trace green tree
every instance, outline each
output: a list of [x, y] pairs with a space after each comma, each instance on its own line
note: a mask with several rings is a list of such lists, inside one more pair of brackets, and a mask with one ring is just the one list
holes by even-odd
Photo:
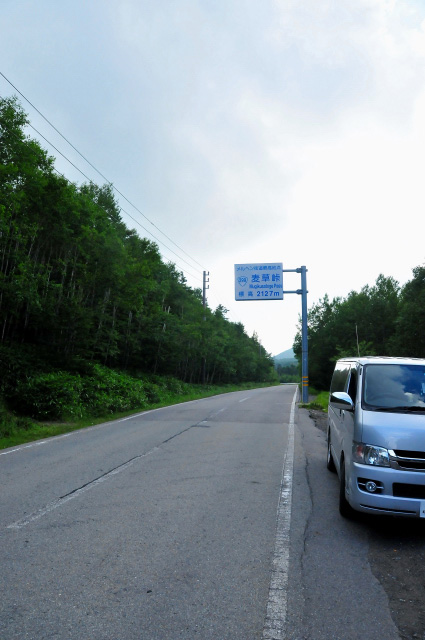
[[[327, 295], [310, 309], [308, 315], [309, 360], [309, 379], [312, 386], [319, 389], [328, 389], [335, 362], [340, 357], [376, 355], [390, 355], [399, 311], [399, 285], [393, 278], [380, 275], [373, 287], [365, 286], [359, 292], [351, 291], [346, 298], [336, 298], [331, 301]], [[301, 328], [298, 329], [294, 344], [294, 351], [299, 361], [301, 361]]]
[[396, 355], [410, 357], [425, 357], [425, 337], [423, 329], [425, 325], [425, 266], [417, 266], [413, 271], [413, 279], [406, 283], [401, 292], [399, 312], [396, 321], [396, 329], [391, 344]]
[[208, 381], [235, 382], [249, 380], [273, 380], [274, 372], [270, 357], [261, 346], [256, 336], [248, 337], [243, 326], [227, 321], [224, 307], [218, 307], [215, 312], [203, 308], [201, 290], [188, 287], [184, 276], [171, 264], [163, 263], [157, 246], [126, 227], [111, 185], [98, 186], [92, 183], [76, 186], [54, 171], [53, 161], [38, 143], [25, 135], [24, 130], [29, 121], [16, 99], [0, 99], [0, 341], [5, 345], [25, 345], [39, 351], [46, 350], [63, 364], [76, 358], [93, 361], [113, 367], [124, 367], [146, 372], [178, 376], [184, 380], [200, 382], [205, 371]]

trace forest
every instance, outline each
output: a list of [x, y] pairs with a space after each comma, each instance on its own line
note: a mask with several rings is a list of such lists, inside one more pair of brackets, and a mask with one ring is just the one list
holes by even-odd
[[[354, 356], [384, 356], [425, 357], [425, 266], [418, 266], [413, 269], [413, 277], [402, 288], [394, 278], [380, 275], [373, 286], [364, 286], [359, 292], [351, 291], [347, 297], [330, 300], [327, 295], [309, 309], [308, 315], [309, 379], [311, 385], [318, 390], [328, 390], [335, 362], [338, 358]], [[299, 327], [293, 347], [297, 358], [301, 360], [301, 330]]]
[[0, 99], [0, 365], [2, 370], [0, 393], [8, 402], [18, 404], [18, 391], [28, 397], [35, 388], [43, 389], [50, 378], [50, 385], [72, 386], [69, 376], [75, 381], [102, 368], [130, 373], [136, 376], [165, 376], [187, 383], [219, 384], [253, 381], [277, 382], [271, 356], [267, 354], [256, 336], [248, 336], [242, 324], [230, 322], [226, 317], [226, 309], [220, 305], [214, 310], [203, 306], [201, 289], [191, 289], [174, 264], [163, 261], [156, 243], [142, 237], [123, 223], [112, 185], [99, 186], [91, 182], [80, 185], [70, 182], [54, 168], [54, 159], [27, 133], [28, 117], [16, 98]]
[[[214, 309], [203, 305], [201, 289], [190, 289], [182, 272], [162, 259], [158, 246], [125, 226], [112, 184], [74, 184], [54, 169], [54, 159], [27, 133], [29, 118], [16, 98], [0, 99], [0, 369], [0, 395], [8, 406], [36, 417], [62, 416], [91, 403], [94, 412], [139, 407], [141, 398], [153, 398], [161, 384], [180, 390], [183, 384], [276, 383], [278, 379], [271, 356], [265, 352], [257, 336], [248, 336], [242, 324], [230, 322], [222, 305]], [[376, 283], [332, 300], [326, 295], [308, 310], [309, 384], [319, 390], [328, 389], [335, 361], [343, 356], [370, 355], [425, 357], [425, 266], [416, 266], [411, 280], [401, 287], [393, 277], [378, 276]], [[299, 327], [293, 350], [301, 362], [301, 331]], [[296, 371], [287, 372], [296, 377]]]

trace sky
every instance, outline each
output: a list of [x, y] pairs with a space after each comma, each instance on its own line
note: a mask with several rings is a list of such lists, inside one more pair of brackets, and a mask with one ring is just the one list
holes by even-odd
[[[111, 0], [1, 0], [0, 96], [17, 95], [32, 124], [27, 132], [56, 158], [55, 167], [73, 182], [113, 183], [125, 225], [157, 243], [165, 261], [174, 262], [192, 288], [202, 288], [203, 271], [209, 271], [208, 304], [213, 310], [220, 304], [228, 309], [227, 319], [244, 325], [249, 336], [256, 332], [265, 349], [274, 356], [292, 347], [301, 311], [301, 295], [287, 294], [282, 301], [234, 301], [234, 264], [281, 262], [286, 271], [306, 265], [309, 308], [327, 294], [331, 299], [374, 284], [379, 275], [392, 276], [403, 286], [412, 276], [412, 268], [425, 263], [424, 221], [425, 199], [425, 3], [421, 0]], [[284, 273], [284, 291], [293, 291], [302, 287], [299, 273]]]

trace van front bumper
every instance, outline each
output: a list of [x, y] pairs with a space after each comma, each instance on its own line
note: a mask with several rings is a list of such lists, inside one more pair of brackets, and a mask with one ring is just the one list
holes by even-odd
[[[378, 467], [356, 463], [351, 463], [350, 479], [347, 484], [349, 502], [354, 509], [363, 512], [379, 514], [396, 515], [408, 517], [425, 517], [425, 472], [419, 471], [407, 471], [384, 467]], [[375, 492], [366, 491], [367, 482], [375, 483], [377, 488]]]

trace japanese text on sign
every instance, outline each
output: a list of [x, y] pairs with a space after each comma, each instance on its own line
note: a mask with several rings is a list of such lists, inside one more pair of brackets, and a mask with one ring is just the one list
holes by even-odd
[[283, 291], [282, 272], [283, 268], [282, 263], [252, 263], [250, 264], [235, 264], [235, 299], [240, 301], [251, 300], [283, 300]]

